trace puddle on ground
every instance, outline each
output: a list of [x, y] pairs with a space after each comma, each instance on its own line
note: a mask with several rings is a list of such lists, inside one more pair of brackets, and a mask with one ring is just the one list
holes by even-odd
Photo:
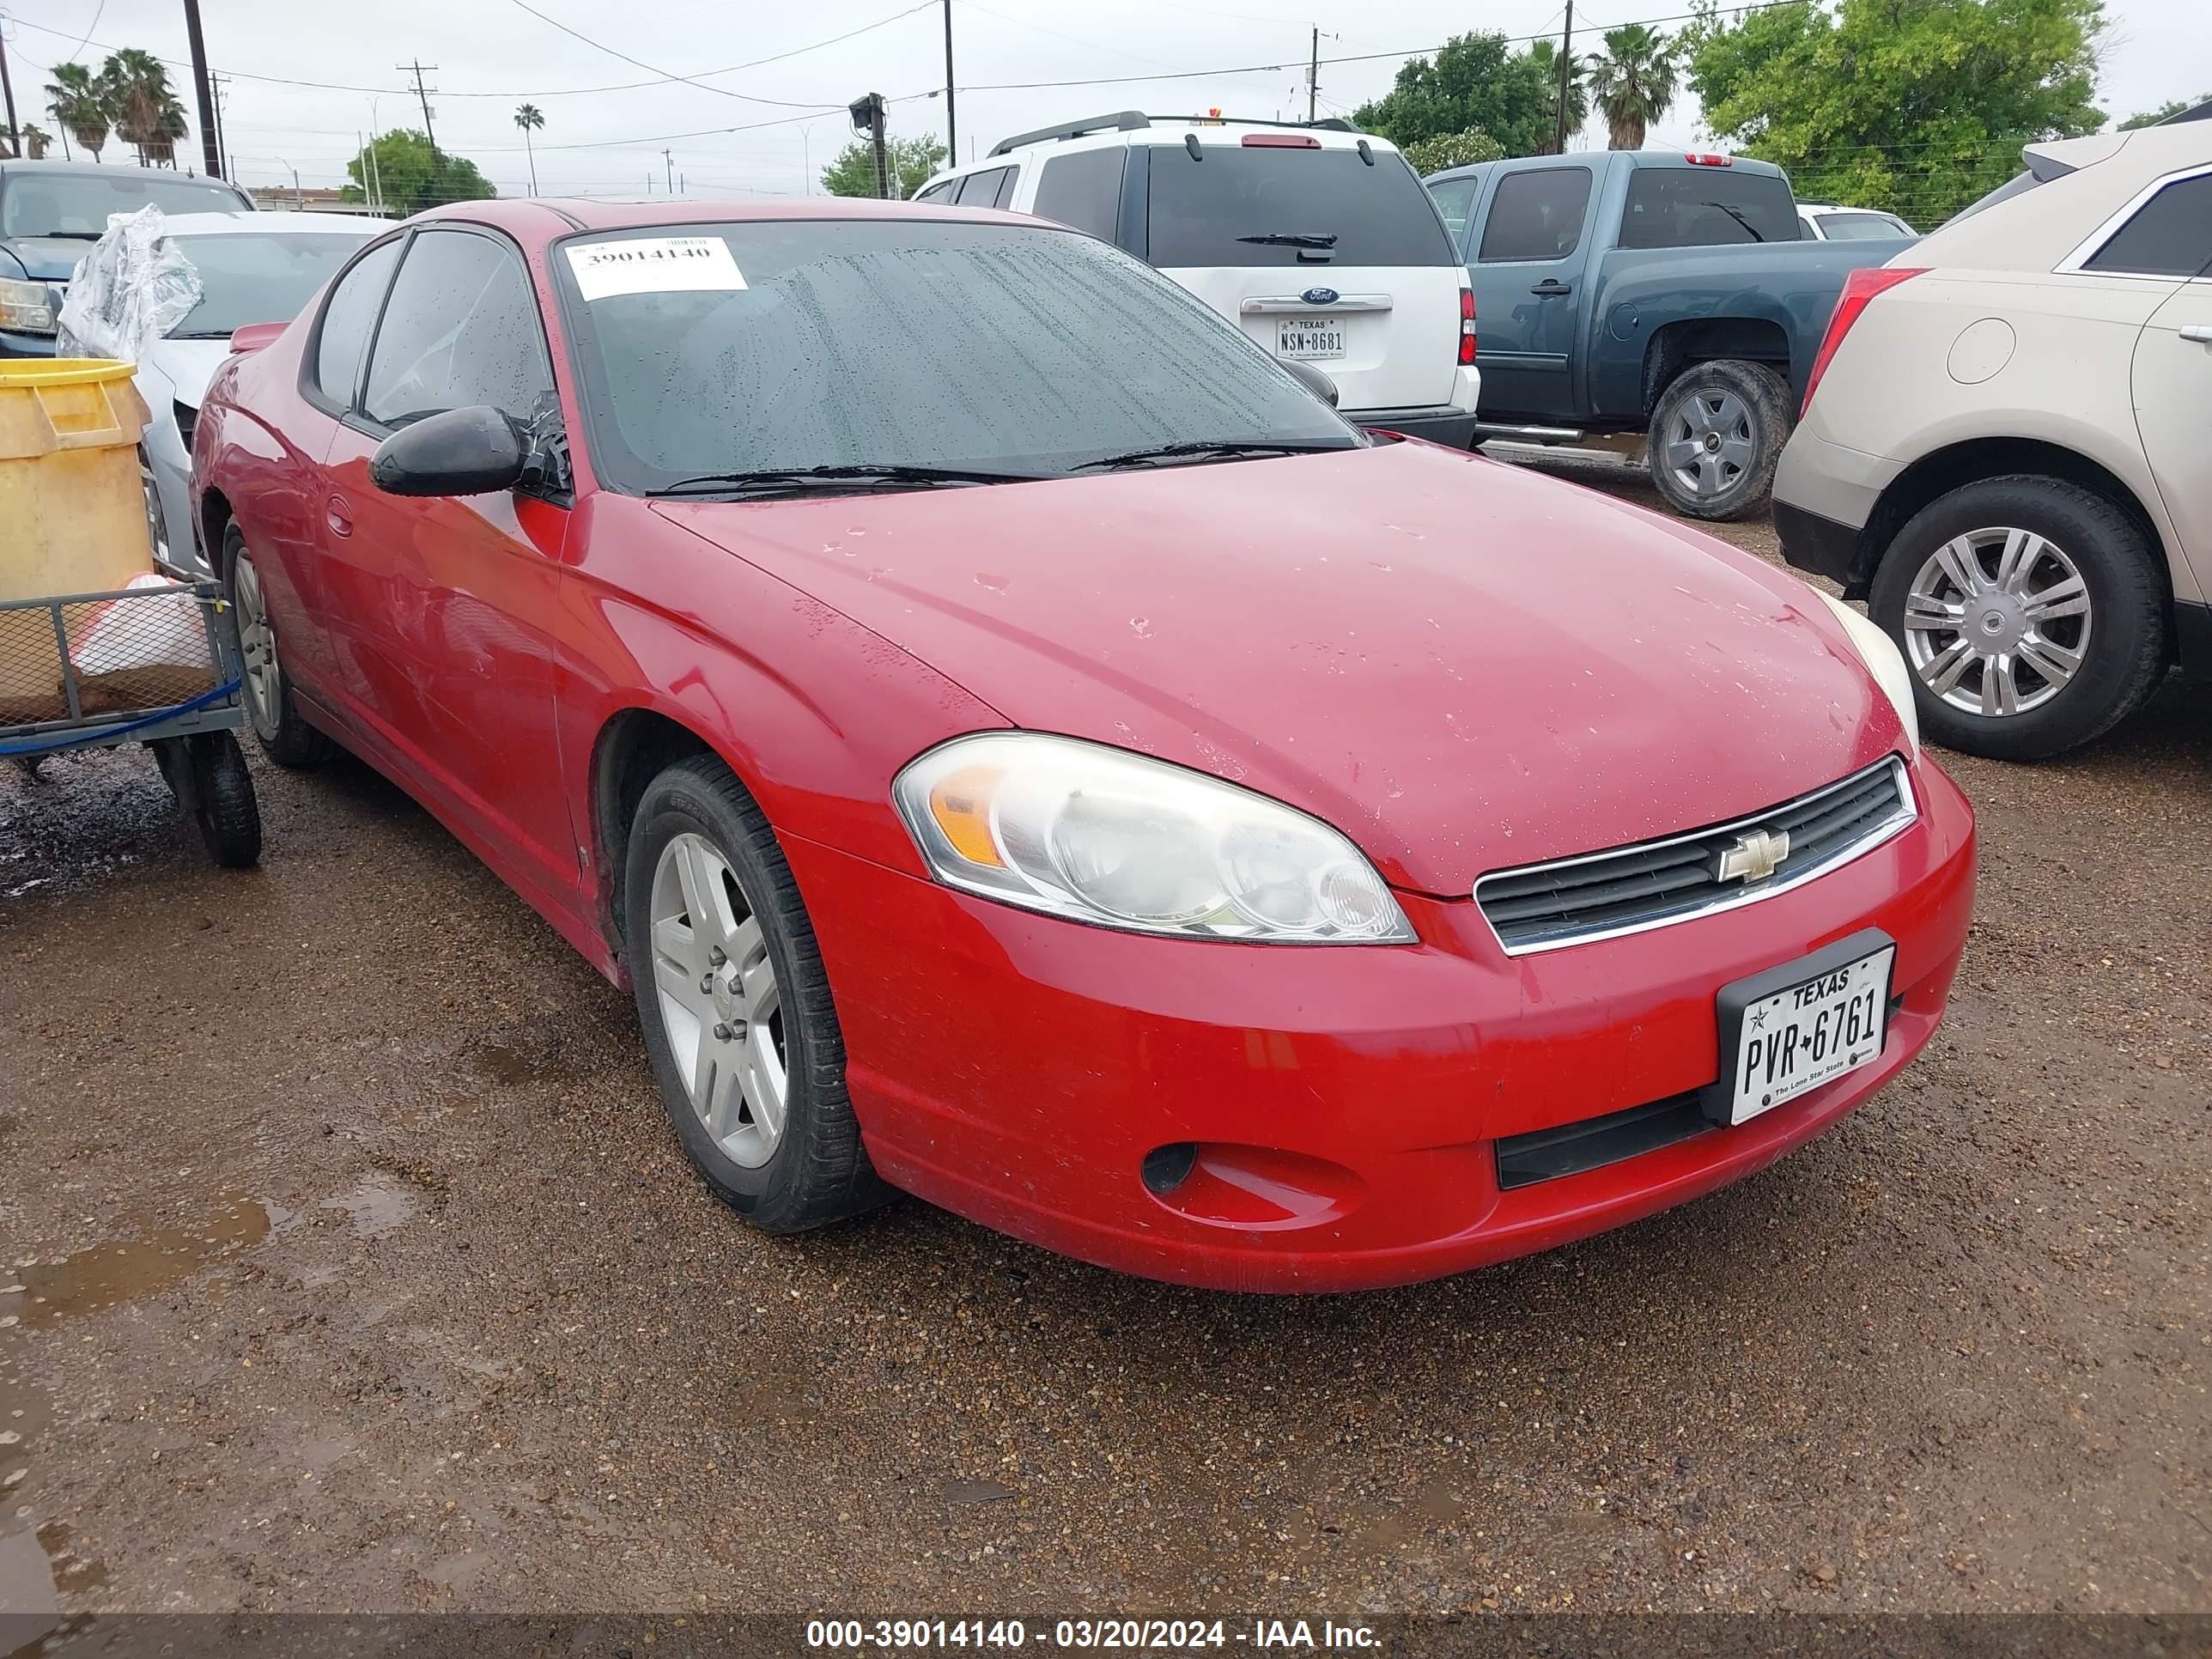
[[28, 1328], [44, 1328], [65, 1318], [101, 1310], [170, 1289], [213, 1261], [257, 1243], [270, 1231], [270, 1211], [258, 1200], [241, 1198], [199, 1224], [162, 1230], [141, 1241], [94, 1246], [54, 1262], [41, 1261], [9, 1270], [10, 1279], [25, 1286], [22, 1294], [4, 1298], [9, 1304], [21, 1302], [21, 1321]]
[[54, 1589], [64, 1593], [81, 1593], [106, 1585], [109, 1575], [104, 1564], [85, 1553], [82, 1548], [71, 1547], [71, 1528], [64, 1523], [54, 1521], [39, 1528], [36, 1535], [48, 1559], [51, 1578]]
[[477, 1069], [490, 1080], [501, 1085], [520, 1085], [534, 1080], [545, 1070], [542, 1060], [516, 1048], [494, 1043], [478, 1046], [472, 1057]]
[[4, 1141], [21, 1127], [21, 1119], [15, 1115], [0, 1113], [0, 1141]]
[[418, 1201], [401, 1185], [373, 1177], [338, 1197], [319, 1200], [317, 1208], [344, 1212], [354, 1231], [362, 1237], [374, 1238], [399, 1228], [414, 1217]]

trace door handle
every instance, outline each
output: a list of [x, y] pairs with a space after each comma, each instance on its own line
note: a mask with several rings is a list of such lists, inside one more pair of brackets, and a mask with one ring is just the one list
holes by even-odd
[[1530, 289], [1531, 295], [1541, 297], [1561, 297], [1571, 294], [1571, 286], [1554, 278], [1547, 277]]
[[2182, 327], [2179, 331], [2179, 336], [2182, 340], [2200, 344], [2212, 344], [2212, 325], [2193, 325]]
[[326, 503], [326, 522], [331, 532], [341, 537], [349, 536], [353, 529], [353, 522], [349, 512], [349, 504], [341, 497], [332, 496]]

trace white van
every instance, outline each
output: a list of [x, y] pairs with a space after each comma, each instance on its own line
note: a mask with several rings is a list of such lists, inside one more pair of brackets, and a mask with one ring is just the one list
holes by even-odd
[[1279, 357], [1312, 364], [1335, 382], [1340, 409], [1352, 421], [1466, 448], [1473, 438], [1479, 391], [1473, 297], [1465, 270], [1420, 181], [1392, 143], [1334, 122], [1291, 124], [1122, 112], [1006, 138], [981, 161], [934, 175], [914, 199], [1029, 212], [1091, 233], [1160, 269]]

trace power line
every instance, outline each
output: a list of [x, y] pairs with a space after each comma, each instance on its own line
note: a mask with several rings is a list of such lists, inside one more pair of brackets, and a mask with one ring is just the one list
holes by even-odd
[[583, 44], [666, 79], [738, 100], [775, 106], [794, 108], [814, 108], [819, 106], [742, 94], [665, 70], [586, 34], [538, 9], [526, 0], [511, 0], [512, 4]]

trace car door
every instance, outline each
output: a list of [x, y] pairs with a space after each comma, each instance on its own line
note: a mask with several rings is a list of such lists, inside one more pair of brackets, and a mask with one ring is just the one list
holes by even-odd
[[1568, 163], [1495, 173], [1480, 217], [1468, 267], [1475, 295], [1483, 416], [1548, 423], [1574, 423], [1578, 411], [1570, 369], [1581, 315], [1577, 290], [1585, 263], [1595, 175], [1589, 164]]
[[331, 489], [326, 529], [335, 566], [347, 571], [370, 737], [465, 836], [473, 829], [486, 858], [519, 886], [570, 900], [578, 880], [575, 845], [560, 776], [552, 690], [568, 511], [564, 496], [519, 491], [468, 497], [400, 498], [375, 489], [368, 466], [382, 440], [402, 425], [449, 409], [489, 404], [530, 430], [559, 417], [538, 301], [518, 249], [497, 233], [461, 225], [420, 229], [409, 244], [374, 338], [358, 402], [334, 437], [326, 471]]
[[2178, 537], [2186, 571], [2175, 571], [2176, 587], [2212, 596], [2212, 447], [2204, 436], [2212, 422], [2212, 167], [2166, 180], [2114, 236], [2082, 263], [2082, 270], [2184, 277], [2148, 319], [2136, 341], [2132, 367], [2132, 395], [2138, 427], [2156, 486]]

